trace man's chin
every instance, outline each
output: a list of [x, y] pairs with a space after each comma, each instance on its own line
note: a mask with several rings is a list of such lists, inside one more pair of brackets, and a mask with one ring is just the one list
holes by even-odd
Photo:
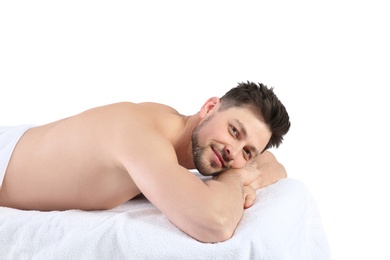
[[219, 175], [221, 172], [222, 174], [222, 171], [214, 172], [206, 172], [198, 170], [199, 173], [204, 176], [209, 176], [211, 177]]
[[224, 170], [219, 167], [218, 167], [212, 163], [200, 163], [195, 161], [195, 165], [197, 170], [201, 175], [206, 176], [215, 176], [220, 174], [220, 173]]

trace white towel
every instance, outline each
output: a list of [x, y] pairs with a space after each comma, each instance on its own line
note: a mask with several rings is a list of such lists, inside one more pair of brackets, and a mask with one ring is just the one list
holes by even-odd
[[5, 126], [0, 126], [0, 187], [1, 187], [5, 173], [6, 169], [7, 169], [10, 158], [13, 152], [16, 145], [20, 138], [25, 132], [27, 130], [33, 126], [29, 125], [25, 124], [27, 125]]
[[257, 192], [258, 198], [253, 206], [245, 211], [243, 217], [232, 238], [224, 242], [216, 243], [201, 243], [188, 236], [171, 223], [158, 209], [143, 197], [137, 198], [111, 210], [90, 212], [75, 210], [46, 212], [26, 211], [0, 207], [0, 259], [127, 259], [165, 259], [169, 260], [180, 259], [218, 259], [222, 260], [263, 259], [275, 260], [279, 259], [314, 260], [331, 259], [330, 251], [317, 206], [313, 197], [303, 183], [296, 179], [286, 178]]

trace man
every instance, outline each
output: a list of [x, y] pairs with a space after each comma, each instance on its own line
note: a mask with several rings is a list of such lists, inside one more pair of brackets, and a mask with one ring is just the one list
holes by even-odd
[[[17, 128], [13, 130], [4, 131], [4, 136], [14, 136], [14, 138], [0, 138], [0, 147], [10, 147], [0, 157], [10, 158], [0, 173], [4, 177], [0, 191], [0, 206], [29, 210], [61, 210], [72, 209], [93, 210], [113, 208], [142, 193], [179, 228], [197, 240], [204, 242], [224, 241], [232, 236], [245, 208], [250, 207], [256, 196], [256, 190], [286, 177], [285, 169], [267, 149], [279, 146], [290, 127], [289, 117], [284, 107], [272, 90], [264, 85], [248, 82], [239, 84], [220, 98], [209, 98], [197, 113], [189, 116], [182, 115], [172, 108], [161, 104], [121, 102], [91, 109], [74, 116], [41, 126]], [[187, 169], [196, 169], [204, 175], [213, 176], [210, 180], [202, 181]]]

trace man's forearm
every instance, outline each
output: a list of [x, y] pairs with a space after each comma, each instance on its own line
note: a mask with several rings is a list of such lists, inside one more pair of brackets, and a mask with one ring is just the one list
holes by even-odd
[[209, 199], [213, 200], [214, 206], [214, 211], [221, 224], [223, 228], [223, 234], [221, 238], [223, 240], [229, 239], [233, 234], [240, 220], [241, 220], [244, 208], [244, 196], [243, 181], [239, 173], [237, 171], [239, 170], [230, 170], [216, 176], [211, 180], [206, 182], [206, 184], [212, 191], [213, 197]]

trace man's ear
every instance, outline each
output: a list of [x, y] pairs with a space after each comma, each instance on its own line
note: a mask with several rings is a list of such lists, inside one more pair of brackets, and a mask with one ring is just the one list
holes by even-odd
[[212, 97], [207, 100], [201, 108], [200, 113], [201, 118], [202, 118], [206, 117], [209, 113], [219, 108], [215, 108], [219, 105], [220, 101], [221, 100], [217, 97]]

